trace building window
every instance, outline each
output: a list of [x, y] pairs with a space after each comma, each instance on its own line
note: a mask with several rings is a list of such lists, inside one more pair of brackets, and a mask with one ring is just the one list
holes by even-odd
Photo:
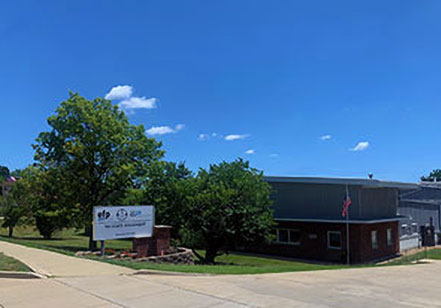
[[392, 246], [393, 245], [392, 230], [393, 229], [389, 228], [387, 230], [387, 244], [388, 246]]
[[299, 245], [300, 243], [300, 237], [301, 235], [299, 230], [293, 229], [277, 229], [277, 242], [280, 243], [286, 244]]
[[376, 249], [378, 248], [377, 235], [377, 231], [375, 230], [373, 231], [371, 231], [371, 239], [372, 249]]
[[287, 229], [278, 229], [277, 236], [277, 241], [281, 243], [288, 243], [289, 239], [289, 233]]
[[342, 245], [341, 236], [341, 232], [337, 231], [328, 231], [327, 236], [328, 244], [328, 248], [331, 249], [341, 249]]

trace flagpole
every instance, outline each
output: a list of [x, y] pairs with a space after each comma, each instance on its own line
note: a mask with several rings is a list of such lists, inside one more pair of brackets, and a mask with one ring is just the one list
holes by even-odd
[[[346, 247], [347, 251], [346, 255], [347, 261], [347, 265], [351, 264], [350, 263], [350, 249], [349, 230], [349, 210], [350, 206], [348, 206], [346, 212]], [[348, 198], [349, 194], [348, 185], [346, 185], [346, 198]]]

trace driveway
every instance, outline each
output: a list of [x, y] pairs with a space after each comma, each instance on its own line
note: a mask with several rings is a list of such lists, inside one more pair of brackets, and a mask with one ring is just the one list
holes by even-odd
[[[137, 274], [119, 267], [112, 268], [107, 264], [91, 261], [92, 273], [83, 272], [60, 276], [50, 272], [55, 278], [30, 280], [8, 279], [0, 279], [0, 306], [9, 307], [229, 307], [441, 307], [441, 293], [439, 289], [441, 282], [441, 262], [435, 261], [428, 264], [340, 270], [257, 275], [197, 276], [142, 274]], [[13, 254], [9, 246], [9, 254]], [[69, 262], [68, 267], [74, 266]]]

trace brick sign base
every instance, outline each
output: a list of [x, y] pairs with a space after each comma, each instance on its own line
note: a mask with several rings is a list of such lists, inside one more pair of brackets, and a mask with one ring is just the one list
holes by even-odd
[[154, 228], [152, 237], [146, 238], [139, 238], [133, 239], [133, 251], [137, 252], [137, 258], [152, 256], [160, 256], [165, 254], [169, 251], [170, 247], [170, 242], [171, 226], [156, 225]]

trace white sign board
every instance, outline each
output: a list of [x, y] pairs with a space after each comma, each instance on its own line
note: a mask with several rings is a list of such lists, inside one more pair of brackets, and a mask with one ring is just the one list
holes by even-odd
[[93, 230], [94, 240], [120, 239], [125, 238], [132, 238], [151, 237], [153, 232], [154, 220], [154, 206], [99, 206], [93, 208]]

